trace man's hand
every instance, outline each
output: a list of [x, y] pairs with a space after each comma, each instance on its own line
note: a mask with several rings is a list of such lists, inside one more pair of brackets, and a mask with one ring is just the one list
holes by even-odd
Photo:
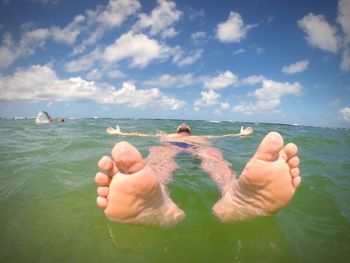
[[105, 131], [110, 134], [120, 134], [121, 136], [122, 132], [120, 130], [119, 125], [117, 125], [116, 128], [117, 129], [115, 129], [111, 127], [106, 128], [106, 129]]
[[244, 129], [243, 126], [241, 126], [240, 133], [241, 136], [245, 136], [249, 135], [253, 133], [253, 129], [252, 127], [248, 127]]

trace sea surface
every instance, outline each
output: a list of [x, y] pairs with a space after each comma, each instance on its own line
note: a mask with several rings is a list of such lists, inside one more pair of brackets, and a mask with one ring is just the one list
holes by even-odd
[[221, 149], [226, 159], [233, 164], [233, 169], [239, 174], [255, 151], [261, 140], [269, 131], [274, 130], [282, 134], [286, 141], [298, 144], [302, 182], [291, 203], [275, 215], [234, 224], [222, 224], [211, 214], [211, 208], [220, 197], [217, 188], [199, 166], [200, 162], [186, 154], [180, 154], [177, 159], [180, 168], [174, 172], [174, 182], [169, 186], [172, 199], [186, 212], [186, 219], [177, 226], [165, 229], [157, 229], [113, 223], [106, 218], [96, 204], [96, 188], [94, 177], [98, 169], [96, 164], [102, 155], [109, 155], [115, 142], [127, 140], [138, 148], [143, 156], [147, 156], [149, 147], [159, 144], [156, 138], [127, 137], [107, 134], [103, 129], [119, 124], [122, 130], [152, 133], [163, 131], [170, 133], [183, 121], [177, 120], [88, 119], [67, 119], [65, 123], [35, 124], [33, 119], [20, 120], [0, 120], [0, 262], [57, 262], [112, 263], [145, 262], [150, 263], [195, 262], [349, 262], [350, 256], [350, 130], [269, 124], [196, 121], [187, 121], [195, 134], [202, 135], [238, 132], [241, 125], [254, 127], [254, 134], [247, 137], [229, 137], [212, 140], [213, 145]]

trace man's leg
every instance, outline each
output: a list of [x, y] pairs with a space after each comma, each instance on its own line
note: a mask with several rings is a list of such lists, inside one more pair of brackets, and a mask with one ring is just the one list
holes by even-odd
[[214, 214], [223, 222], [235, 222], [260, 216], [270, 215], [287, 205], [294, 195], [301, 181], [299, 174], [299, 160], [296, 155], [298, 150], [296, 145], [290, 144], [284, 145], [282, 136], [276, 132], [271, 132], [263, 139], [254, 156], [247, 164], [240, 177], [231, 184], [224, 192], [221, 199], [214, 205], [213, 210]]
[[160, 183], [166, 185], [173, 181], [173, 171], [179, 167], [175, 161], [175, 156], [181, 151], [175, 147], [155, 146], [149, 149], [149, 154], [144, 161], [151, 167], [153, 171], [156, 175]]
[[209, 146], [199, 147], [199, 148], [195, 149], [193, 153], [195, 157], [201, 159], [201, 167], [210, 177], [215, 183], [218, 187], [221, 192], [225, 191], [226, 186], [231, 185], [232, 181], [237, 177], [231, 169], [231, 164], [225, 160], [222, 153], [219, 149]]
[[[98, 196], [97, 201], [98, 206], [103, 209], [105, 214], [110, 220], [123, 223], [159, 227], [165, 227], [173, 225], [183, 220], [185, 216], [184, 212], [170, 199], [167, 189], [160, 181], [167, 181], [163, 178], [158, 178], [153, 168], [157, 166], [148, 164], [143, 160], [139, 151], [127, 142], [121, 142], [116, 144], [112, 151], [112, 158], [108, 157], [102, 157], [98, 164], [102, 172], [96, 174], [95, 181], [99, 186], [97, 189]], [[166, 176], [165, 172], [162, 176]]]

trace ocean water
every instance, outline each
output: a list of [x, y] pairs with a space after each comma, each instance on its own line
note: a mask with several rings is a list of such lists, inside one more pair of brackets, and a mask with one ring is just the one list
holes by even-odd
[[[219, 199], [219, 193], [214, 184], [199, 167], [199, 161], [184, 154], [178, 156], [177, 161], [181, 168], [174, 173], [175, 181], [169, 186], [172, 198], [186, 213], [186, 220], [175, 227], [164, 229], [155, 229], [138, 226], [123, 225], [110, 222], [96, 206], [96, 188], [94, 177], [98, 169], [96, 164], [102, 155], [109, 155], [114, 144], [121, 140], [128, 140], [140, 150], [143, 156], [147, 155], [149, 147], [159, 143], [156, 138], [125, 137], [106, 134], [103, 128], [119, 124], [123, 130], [153, 133], [157, 131], [172, 132], [181, 121], [170, 120], [86, 119], [67, 120], [63, 123], [36, 125], [33, 120], [0, 120], [0, 262], [97, 262], [101, 263], [128, 262], [255, 262], [350, 262], [350, 130], [267, 124], [249, 124], [255, 128], [254, 135], [247, 137], [223, 138], [212, 140], [213, 145], [221, 149], [226, 157], [233, 165], [233, 169], [239, 174], [267, 132], [273, 130], [280, 132], [284, 137], [286, 143], [293, 142], [299, 146], [300, 165], [302, 182], [296, 195], [290, 204], [275, 215], [234, 224], [221, 224], [211, 214], [212, 205]], [[221, 134], [239, 130], [242, 123], [194, 121], [187, 121], [195, 134]]]

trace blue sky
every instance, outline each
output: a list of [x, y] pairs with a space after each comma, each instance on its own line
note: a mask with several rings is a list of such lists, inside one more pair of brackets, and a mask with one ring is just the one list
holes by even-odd
[[117, 0], [105, 1], [21, 0], [2, 0], [0, 8], [0, 117], [34, 116], [41, 110], [46, 110], [54, 117], [164, 118], [221, 120], [282, 123], [334, 127], [350, 127], [350, 0], [280, 1], [276, 0], [218, 1], [185, 0], [177, 1], [156, 0], [148, 1]]

